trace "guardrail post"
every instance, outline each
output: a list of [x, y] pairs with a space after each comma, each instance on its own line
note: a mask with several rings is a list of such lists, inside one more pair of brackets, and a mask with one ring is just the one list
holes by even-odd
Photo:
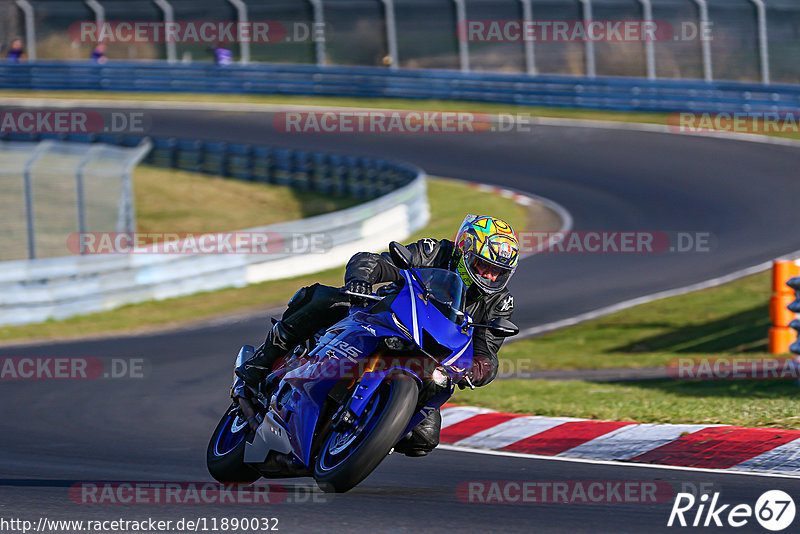
[[[533, 75], [537, 74], [537, 71], [535, 63], [535, 58], [534, 43], [533, 39], [525, 39], [525, 31], [522, 32], [524, 49], [525, 53], [526, 71], [528, 74]], [[523, 23], [533, 20], [533, 12], [531, 2], [531, 0], [520, 0], [522, 5], [523, 17]]]
[[[324, 13], [322, 0], [309, 0], [312, 7], [313, 13], [314, 27], [311, 34], [315, 44], [315, 53], [317, 65], [321, 66], [325, 65], [325, 37], [326, 39]], [[315, 36], [318, 28], [321, 33], [319, 37]]]
[[763, 0], [749, 0], [755, 5], [757, 13], [757, 19], [759, 43], [759, 51], [761, 70], [761, 79], [764, 84], [770, 84], [770, 72], [768, 46], [768, 41], [766, 15], [766, 7]]
[[36, 39], [34, 13], [34, 9], [28, 0], [16, 0], [16, 4], [21, 8], [25, 16], [26, 38], [25, 48], [27, 51], [28, 59], [32, 60], [36, 60]]
[[77, 167], [75, 175], [76, 183], [76, 202], [80, 250], [80, 255], [85, 253], [84, 245], [85, 245], [83, 237], [86, 232], [85, 211], [84, 180], [84, 170], [87, 164], [91, 161], [93, 154], [93, 147], [89, 147]]
[[[596, 64], [595, 49], [593, 40], [589, 38], [587, 30], [587, 38], [585, 42], [585, 47], [586, 75], [592, 78], [596, 76]], [[582, 12], [583, 18], [584, 28], [588, 30], [588, 27], [593, 18], [591, 0], [580, 0], [583, 8]]]
[[388, 54], [391, 60], [390, 69], [397, 69], [399, 65], [397, 37], [394, 4], [393, 0], [382, 0], [384, 8], [385, 22], [386, 30], [387, 48]]
[[89, 8], [93, 11], [95, 15], [96, 29], [96, 35], [100, 35], [102, 31], [102, 28], [105, 23], [105, 11], [103, 6], [96, 0], [85, 0], [85, 2]]
[[466, 24], [466, 9], [465, 0], [453, 0], [456, 8], [456, 32], [455, 32], [459, 47], [459, 56], [460, 68], [462, 72], [469, 72], [470, 70], [468, 39], [468, 34]]
[[250, 61], [250, 40], [252, 36], [247, 39], [244, 38], [245, 31], [245, 27], [248, 23], [248, 14], [246, 4], [241, 0], [227, 0], [237, 9], [237, 37], [239, 41], [240, 55], [240, 64], [248, 64]]
[[[652, 80], [656, 78], [656, 69], [654, 47], [654, 41], [645, 37], [645, 45], [646, 67], [648, 79]], [[653, 21], [652, 4], [651, 0], [639, 0], [643, 9], [643, 22], [653, 28]], [[641, 35], [646, 35], [643, 31]]]
[[701, 42], [702, 60], [705, 81], [709, 82], [713, 81], [713, 70], [710, 44], [710, 40], [704, 37], [706, 27], [710, 30], [709, 21], [707, 0], [694, 0], [698, 7], [698, 18], [700, 25], [698, 33]]
[[36, 259], [34, 213], [34, 209], [31, 172], [32, 167], [39, 158], [54, 143], [51, 141], [42, 141], [37, 144], [30, 157], [25, 163], [23, 169], [26, 221], [28, 249], [28, 255], [29, 259]]
[[[172, 7], [167, 0], [154, 0], [154, 3], [162, 10], [164, 18], [165, 25], [174, 23], [174, 12]], [[176, 63], [176, 43], [168, 39], [166, 43], [167, 59], [168, 63]]]
[[794, 286], [790, 286], [793, 290], [787, 289], [787, 284], [800, 280], [796, 278], [800, 273], [800, 269], [794, 261], [778, 260], [773, 263], [772, 280], [772, 289], [773, 293], [769, 305], [769, 309], [772, 326], [769, 331], [768, 352], [772, 354], [783, 354], [789, 352], [789, 348], [795, 334], [789, 324], [794, 320], [796, 311], [800, 311], [800, 307], [795, 299]]
[[153, 144], [149, 138], [143, 138], [136, 147], [136, 151], [128, 158], [122, 173], [122, 188], [120, 201], [121, 207], [120, 212], [121, 216], [118, 219], [118, 226], [117, 231], [132, 234], [136, 230], [135, 205], [132, 181], [132, 174], [134, 167], [153, 149]]

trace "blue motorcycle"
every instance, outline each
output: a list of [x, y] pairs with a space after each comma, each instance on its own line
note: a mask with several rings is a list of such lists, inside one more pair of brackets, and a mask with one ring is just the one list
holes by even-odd
[[[381, 287], [375, 295], [356, 294], [375, 302], [366, 307], [352, 306], [347, 317], [297, 348], [281, 367], [269, 375], [258, 388], [251, 388], [235, 375], [232, 390], [234, 401], [214, 431], [207, 450], [207, 465], [212, 477], [221, 482], [251, 483], [262, 477], [271, 478], [313, 476], [320, 488], [330, 492], [346, 492], [366, 478], [406, 435], [432, 411], [440, 408], [452, 395], [456, 385], [473, 387], [466, 371], [472, 366], [472, 341], [475, 328], [489, 328], [496, 336], [514, 336], [519, 329], [507, 319], [499, 319], [476, 325], [464, 311], [466, 288], [459, 275], [448, 270], [429, 268], [413, 269], [411, 252], [399, 243], [391, 242], [390, 253], [403, 281]], [[255, 348], [245, 344], [237, 356], [236, 367], [254, 355]]]

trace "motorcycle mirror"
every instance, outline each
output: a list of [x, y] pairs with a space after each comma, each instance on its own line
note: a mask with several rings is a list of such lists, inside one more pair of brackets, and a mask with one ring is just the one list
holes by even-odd
[[509, 337], [519, 334], [519, 327], [506, 318], [499, 317], [488, 322], [489, 329], [492, 334], [498, 337]]
[[389, 246], [389, 251], [393, 262], [397, 268], [409, 271], [414, 280], [423, 288], [424, 294], [423, 299], [426, 303], [429, 295], [429, 290], [412, 266], [413, 260], [412, 253], [404, 246], [396, 241], [392, 241]]
[[392, 241], [389, 246], [390, 255], [395, 266], [401, 269], [411, 269], [413, 259], [410, 251], [404, 246], [396, 241]]

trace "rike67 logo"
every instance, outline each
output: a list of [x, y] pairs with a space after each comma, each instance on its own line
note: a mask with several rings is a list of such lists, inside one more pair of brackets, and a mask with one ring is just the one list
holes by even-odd
[[793, 523], [796, 512], [795, 504], [791, 496], [780, 490], [770, 490], [759, 496], [754, 508], [747, 504], [721, 504], [720, 499], [720, 493], [716, 492], [711, 496], [704, 494], [697, 498], [692, 493], [678, 493], [669, 516], [667, 526], [694, 527], [719, 527], [728, 526], [736, 528], [744, 526], [751, 522], [753, 518], [764, 528], [770, 531], [782, 531]]

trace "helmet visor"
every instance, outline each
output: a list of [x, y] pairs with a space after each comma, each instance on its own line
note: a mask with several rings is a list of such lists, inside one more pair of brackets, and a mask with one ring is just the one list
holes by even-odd
[[490, 293], [498, 291], [504, 288], [508, 282], [513, 272], [512, 268], [494, 263], [473, 253], [468, 253], [465, 258], [465, 265], [473, 281], [479, 285], [484, 290]]

